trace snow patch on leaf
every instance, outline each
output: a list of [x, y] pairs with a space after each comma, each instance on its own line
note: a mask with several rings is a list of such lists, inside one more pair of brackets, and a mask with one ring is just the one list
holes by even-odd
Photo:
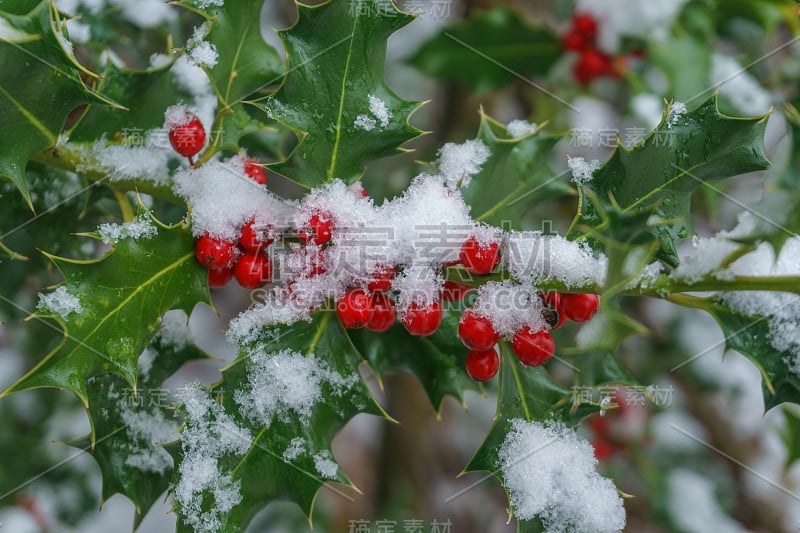
[[604, 533], [618, 532], [624, 528], [626, 520], [622, 501], [612, 481], [601, 476], [596, 469], [597, 462], [592, 446], [586, 441], [581, 439], [573, 430], [558, 422], [538, 423], [515, 419], [499, 451], [498, 465], [510, 497], [510, 503], [517, 518], [527, 520], [539, 516], [543, 521], [546, 533], [563, 533], [578, 531]]
[[135, 240], [152, 238], [158, 234], [157, 228], [150, 217], [145, 214], [136, 217], [134, 220], [120, 224], [110, 223], [101, 224], [98, 228], [98, 233], [100, 237], [106, 244], [113, 245], [124, 239], [131, 239]]
[[504, 256], [507, 261], [509, 270], [515, 279], [523, 283], [535, 284], [544, 280], [557, 280], [569, 287], [579, 287], [593, 284], [601, 284], [605, 278], [608, 264], [607, 258], [601, 254], [596, 257], [585, 241], [570, 241], [559, 235], [548, 235], [531, 231], [527, 232], [513, 232], [508, 236]]
[[39, 293], [38, 298], [37, 309], [48, 311], [58, 315], [62, 318], [66, 320], [71, 313], [81, 313], [84, 309], [78, 297], [70, 292], [66, 286], [62, 285], [50, 293]]
[[438, 169], [448, 187], [465, 187], [469, 185], [473, 176], [479, 173], [482, 166], [491, 154], [489, 149], [481, 140], [469, 140], [461, 144], [447, 143], [439, 150]]

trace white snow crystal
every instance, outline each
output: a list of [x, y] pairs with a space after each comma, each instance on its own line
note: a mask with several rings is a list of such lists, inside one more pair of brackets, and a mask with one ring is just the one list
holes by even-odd
[[288, 208], [284, 201], [278, 198], [244, 174], [244, 161], [238, 156], [224, 162], [210, 161], [200, 167], [180, 170], [173, 177], [175, 193], [188, 201], [191, 207], [192, 233], [199, 236], [206, 233], [219, 238], [234, 241], [238, 239], [241, 227], [250, 220], [262, 221], [279, 229], [285, 227]]
[[588, 162], [582, 157], [570, 157], [568, 160], [568, 166], [570, 169], [573, 177], [572, 181], [578, 184], [586, 184], [592, 180], [594, 171], [600, 168], [601, 164], [599, 160], [593, 160]]
[[518, 331], [526, 326], [530, 327], [532, 331], [538, 331], [546, 328], [546, 323], [542, 315], [543, 306], [536, 290], [532, 286], [520, 285], [508, 280], [503, 282], [487, 282], [478, 289], [478, 295], [472, 308], [475, 313], [490, 320], [498, 333], [505, 338], [511, 338]]
[[480, 172], [482, 166], [491, 154], [487, 146], [479, 140], [469, 140], [461, 144], [447, 143], [439, 150], [438, 168], [448, 187], [468, 186], [473, 176]]
[[498, 465], [507, 488], [514, 513], [519, 519], [531, 519], [537, 516], [542, 517], [546, 533], [565, 533], [574, 531], [603, 533], [618, 532], [624, 528], [626, 520], [622, 501], [615, 486], [610, 480], [599, 475], [596, 469], [597, 462], [591, 445], [578, 437], [574, 431], [558, 422], [538, 423], [515, 419], [499, 451]]
[[375, 129], [376, 125], [376, 121], [372, 118], [364, 114], [359, 114], [354, 122], [354, 126], [358, 129], [366, 131], [371, 131]]
[[154, 237], [158, 232], [157, 228], [149, 216], [144, 215], [138, 217], [133, 220], [121, 224], [105, 223], [98, 226], [98, 232], [102, 240], [107, 244], [117, 244], [120, 240], [127, 239], [148, 239]]
[[[247, 429], [240, 427], [209, 394], [193, 385], [179, 390], [179, 396], [187, 413], [187, 419], [182, 431], [181, 440], [183, 459], [178, 469], [179, 478], [174, 490], [175, 499], [187, 523], [194, 531], [207, 532], [217, 531], [221, 524], [221, 517], [235, 507], [242, 499], [239, 481], [232, 478], [230, 474], [221, 474], [218, 461], [229, 454], [239, 458], [248, 451], [254, 439]], [[213, 502], [211, 509], [203, 511], [203, 502]]]
[[695, 283], [712, 274], [719, 279], [729, 279], [731, 272], [720, 269], [726, 259], [739, 249], [740, 245], [728, 240], [716, 237], [705, 238], [696, 237], [692, 238], [692, 249], [688, 254], [682, 255], [680, 265], [671, 274], [672, 278], [690, 283]]
[[666, 120], [666, 126], [671, 127], [677, 125], [681, 119], [687, 112], [687, 107], [683, 102], [675, 101], [670, 105], [668, 114]]
[[67, 286], [63, 285], [49, 293], [39, 293], [38, 298], [37, 309], [49, 311], [56, 314], [65, 320], [72, 313], [80, 313], [84, 310], [79, 298], [75, 295], [70, 293]]
[[236, 391], [234, 398], [244, 416], [264, 426], [269, 426], [274, 416], [285, 417], [291, 412], [305, 420], [311, 415], [312, 410], [323, 398], [323, 387], [332, 394], [340, 395], [354, 385], [359, 377], [355, 375], [344, 377], [334, 370], [326, 368], [313, 354], [305, 355], [287, 350], [268, 355], [259, 349], [248, 354], [249, 365], [248, 386]]
[[508, 237], [504, 256], [508, 263], [508, 268], [514, 278], [521, 282], [534, 284], [538, 281], [547, 280], [557, 280], [570, 287], [581, 287], [592, 284], [602, 284], [605, 278], [608, 259], [602, 255], [595, 257], [588, 245], [582, 241], [569, 241], [558, 235], [545, 235], [540, 232], [512, 232]]
[[82, 160], [76, 167], [79, 172], [98, 172], [107, 174], [108, 181], [116, 181], [138, 179], [147, 180], [159, 185], [168, 183], [169, 179], [168, 161], [171, 155], [168, 151], [157, 147], [143, 146], [112, 145], [102, 138], [89, 146], [70, 146], [82, 156]]
[[290, 442], [284, 452], [282, 456], [284, 461], [289, 462], [293, 461], [305, 452], [305, 441], [300, 437], [294, 437]]
[[384, 128], [388, 126], [391, 115], [385, 102], [380, 98], [370, 94], [368, 95], [370, 112]]
[[316, 470], [323, 478], [330, 479], [336, 479], [338, 471], [338, 465], [333, 459], [331, 453], [327, 451], [323, 451], [314, 455], [314, 462]]
[[508, 123], [506, 127], [508, 133], [514, 138], [518, 138], [527, 136], [533, 134], [537, 131], [537, 125], [524, 120], [517, 119]]
[[439, 300], [441, 291], [444, 285], [444, 279], [436, 270], [424, 265], [414, 265], [407, 268], [392, 281], [392, 288], [399, 291], [397, 306], [401, 313], [406, 311], [412, 303], [423, 308]]
[[218, 63], [218, 53], [214, 45], [204, 40], [204, 36], [208, 33], [211, 24], [207, 21], [200, 26], [194, 29], [192, 37], [188, 39], [187, 44], [188, 54], [194, 64], [212, 69]]

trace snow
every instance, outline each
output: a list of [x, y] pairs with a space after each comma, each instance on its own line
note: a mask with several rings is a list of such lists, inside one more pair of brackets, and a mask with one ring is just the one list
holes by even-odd
[[133, 24], [143, 29], [152, 28], [173, 21], [177, 19], [177, 11], [164, 0], [138, 0], [134, 2], [129, 0], [109, 0], [109, 3], [118, 6], [121, 10], [121, 15]]
[[[148, 412], [144, 410], [135, 410], [126, 405], [121, 412], [122, 421], [126, 424], [129, 436], [141, 442], [143, 446], [131, 448], [125, 460], [125, 464], [144, 472], [163, 473], [172, 466], [173, 462], [172, 458], [166, 450], [159, 445], [177, 439], [178, 424], [171, 420], [166, 419], [162, 411], [158, 409]], [[122, 401], [127, 404], [127, 398]]]
[[284, 452], [282, 456], [285, 462], [290, 462], [295, 460], [301, 455], [306, 452], [305, 447], [305, 441], [300, 437], [294, 437], [290, 442]]
[[519, 138], [528, 136], [537, 132], [537, 124], [528, 122], [528, 121], [517, 119], [508, 123], [506, 127], [508, 133], [514, 138]]
[[685, 533], [704, 533], [708, 531], [723, 533], [744, 533], [748, 530], [728, 516], [724, 512], [719, 506], [715, 496], [715, 487], [709, 479], [684, 467], [670, 471], [668, 478], [668, 494], [667, 503], [670, 516], [677, 527]]
[[483, 164], [487, 161], [491, 153], [486, 145], [479, 140], [469, 140], [461, 144], [447, 143], [438, 151], [438, 168], [448, 187], [467, 187], [471, 181], [472, 177], [479, 173]]
[[444, 278], [434, 269], [425, 265], [414, 265], [407, 268], [399, 275], [392, 280], [392, 289], [399, 291], [397, 307], [403, 314], [413, 304], [423, 308], [440, 300], [440, 294], [444, 284]]
[[110, 145], [104, 138], [90, 145], [74, 146], [69, 146], [82, 156], [81, 162], [76, 166], [77, 172], [95, 172], [107, 174], [108, 181], [134, 180], [146, 180], [158, 185], [163, 185], [169, 183], [169, 174], [168, 163], [171, 153], [158, 147], [142, 146]]
[[150, 217], [146, 214], [138, 216], [133, 220], [121, 224], [109, 223], [105, 223], [98, 226], [98, 233], [103, 242], [110, 245], [117, 244], [120, 240], [127, 239], [139, 240], [140, 239], [148, 239], [156, 236], [158, 232], [157, 228]]
[[376, 126], [376, 121], [372, 118], [364, 114], [359, 114], [354, 122], [354, 126], [358, 129], [366, 131], [373, 131]]
[[139, 358], [138, 364], [138, 368], [139, 378], [144, 378], [148, 376], [151, 369], [154, 361], [158, 354], [156, 351], [146, 348], [142, 353]]
[[570, 169], [573, 177], [572, 181], [578, 184], [586, 184], [592, 180], [594, 171], [600, 168], [601, 164], [599, 160], [592, 160], [588, 162], [582, 157], [570, 157], [568, 160], [568, 166]]
[[668, 128], [675, 126], [680, 122], [682, 118], [687, 112], [687, 107], [683, 102], [675, 101], [670, 104], [666, 120], [666, 124]]
[[498, 467], [508, 491], [511, 505], [517, 518], [527, 520], [538, 516], [543, 519], [545, 533], [565, 533], [573, 531], [612, 532], [621, 531], [625, 525], [625, 513], [622, 501], [615, 486], [610, 480], [599, 475], [596, 469], [597, 462], [592, 446], [581, 438], [571, 429], [558, 422], [527, 422], [521, 419], [511, 420], [511, 428], [498, 452]]
[[[67, 31], [71, 40], [76, 43], [88, 43], [91, 39], [91, 30], [89, 25], [77, 19], [68, 19], [66, 22]], [[2, 25], [1, 21], [0, 25]], [[1, 28], [0, 32], [2, 32]]]
[[331, 453], [327, 451], [323, 451], [314, 455], [314, 462], [316, 470], [323, 478], [330, 479], [336, 479], [338, 471], [338, 465], [333, 459]]
[[49, 293], [39, 293], [38, 298], [37, 309], [48, 311], [60, 316], [65, 321], [71, 313], [82, 313], [84, 309], [80, 301], [79, 297], [71, 293], [67, 286], [63, 285]]
[[530, 327], [532, 331], [546, 329], [547, 325], [542, 315], [543, 305], [534, 287], [517, 284], [511, 281], [485, 283], [479, 288], [477, 297], [471, 309], [478, 315], [489, 319], [497, 332], [505, 338], [510, 339], [518, 331], [526, 326]]
[[656, 2], [651, 2], [636, 0], [577, 0], [575, 12], [591, 14], [598, 21], [598, 31], [597, 44], [600, 49], [608, 53], [617, 53], [624, 37], [636, 37], [648, 41], [661, 41], [669, 36], [671, 27], [676, 17], [687, 0], [663, 0]]
[[771, 107], [772, 99], [771, 95], [759, 85], [757, 80], [746, 71], [734, 58], [720, 54], [713, 54], [712, 59], [712, 66], [710, 76], [713, 85], [721, 85], [719, 91], [720, 95], [726, 98], [741, 112], [749, 116], [756, 114], [768, 112]]
[[193, 2], [198, 8], [205, 9], [211, 7], [220, 7], [224, 5], [224, 0], [194, 0]]
[[[179, 395], [188, 416], [182, 431], [181, 441], [183, 457], [178, 469], [178, 480], [174, 488], [175, 499], [187, 526], [198, 532], [213, 532], [220, 528], [223, 516], [241, 502], [242, 498], [239, 481], [232, 478], [231, 474], [222, 474], [218, 463], [225, 456], [242, 457], [249, 449], [254, 439], [248, 430], [239, 426], [210, 395], [196, 386], [189, 386], [179, 391]], [[208, 510], [203, 510], [203, 502], [213, 504]]]
[[355, 384], [359, 379], [356, 374], [344, 377], [334, 370], [328, 368], [312, 354], [305, 355], [289, 350], [285, 350], [271, 354], [265, 353], [259, 348], [247, 355], [249, 363], [247, 387], [236, 391], [234, 398], [243, 416], [263, 426], [269, 426], [275, 416], [285, 419], [290, 412], [307, 421], [316, 405], [323, 400], [323, 389], [333, 395], [341, 395]]
[[164, 127], [169, 130], [187, 125], [193, 120], [194, 116], [184, 104], [176, 104], [168, 107], [165, 111], [164, 116], [165, 116]]
[[191, 209], [192, 232], [196, 236], [207, 234], [220, 238], [233, 241], [238, 239], [242, 225], [252, 219], [269, 224], [276, 228], [286, 227], [287, 207], [284, 201], [278, 198], [244, 174], [244, 163], [241, 157], [237, 156], [224, 162], [210, 161], [198, 168], [181, 169], [173, 175], [175, 193], [189, 202]]
[[192, 35], [187, 42], [188, 56], [195, 65], [200, 66], [204, 66], [210, 69], [214, 68], [218, 61], [218, 53], [215, 46], [203, 39], [210, 32], [211, 23], [207, 21], [195, 28]]
[[716, 237], [702, 238], [695, 236], [691, 242], [691, 250], [687, 253], [681, 255], [680, 265], [669, 275], [674, 279], [691, 283], [696, 283], [709, 276], [719, 279], [730, 279], [731, 272], [721, 268], [729, 257], [740, 248], [739, 244], [726, 239]]
[[557, 280], [572, 288], [584, 287], [594, 284], [602, 284], [605, 278], [608, 260], [602, 255], [595, 257], [588, 245], [582, 241], [569, 241], [559, 235], [545, 235], [537, 231], [529, 232], [513, 232], [508, 236], [504, 256], [508, 263], [508, 269], [514, 278], [520, 282], [533, 284], [546, 280]]
[[388, 126], [391, 115], [385, 102], [380, 98], [371, 94], [368, 95], [370, 112], [377, 120], [383, 128]]
[[659, 449], [667, 453], [694, 452], [703, 449], [703, 445], [696, 440], [686, 435], [687, 433], [704, 442], [709, 442], [709, 437], [704, 426], [684, 410], [674, 409], [669, 409], [656, 414], [651, 418], [650, 429], [653, 435], [654, 442]]
[[175, 350], [180, 350], [184, 348], [192, 342], [192, 335], [188, 325], [188, 320], [185, 312], [181, 310], [169, 310], [161, 318], [161, 328], [154, 337], [154, 340], [158, 342], [165, 347], [169, 347]]

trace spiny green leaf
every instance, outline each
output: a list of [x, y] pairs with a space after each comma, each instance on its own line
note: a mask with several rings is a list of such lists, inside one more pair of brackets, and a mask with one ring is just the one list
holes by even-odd
[[[330, 453], [331, 442], [340, 429], [353, 417], [360, 413], [384, 415], [358, 374], [358, 367], [362, 360], [350, 341], [345, 331], [332, 312], [317, 313], [312, 321], [277, 327], [265, 333], [261, 339], [243, 348], [237, 360], [223, 372], [223, 380], [213, 388], [220, 395], [223, 408], [242, 428], [246, 428], [254, 438], [249, 450], [242, 456], [227, 455], [219, 459], [220, 475], [230, 475], [241, 488], [242, 501], [221, 518], [220, 532], [241, 532], [258, 511], [275, 499], [288, 499], [297, 503], [310, 518], [316, 494], [325, 482], [315, 463], [315, 455]], [[255, 421], [236, 402], [237, 391], [246, 390], [257, 359], [288, 350], [308, 356], [313, 354], [318, 364], [352, 381], [348, 389], [337, 391], [325, 383], [321, 387], [323, 398], [312, 407], [307, 418], [287, 409], [271, 419], [269, 426]], [[284, 454], [293, 442], [302, 444], [302, 451], [294, 459], [284, 459]], [[192, 531], [178, 503], [179, 533]], [[350, 484], [345, 474], [339, 468], [333, 481]], [[202, 508], [204, 512], [214, 503], [205, 498]], [[178, 470], [176, 481], [184, 474]]]
[[0, 11], [0, 21], [14, 31], [10, 39], [0, 38], [0, 106], [3, 110], [0, 119], [0, 176], [12, 181], [32, 209], [25, 174], [26, 163], [37, 153], [55, 144], [67, 115], [79, 105], [91, 102], [107, 101], [86, 87], [79, 77], [79, 65], [58, 25], [57, 15], [50, 0], [30, 1], [13, 7], [17, 13], [23, 5], [30, 7], [26, 15], [15, 15]]
[[297, 3], [300, 18], [294, 26], [279, 33], [287, 52], [287, 74], [279, 91], [260, 104], [272, 118], [292, 129], [298, 135], [299, 143], [288, 159], [271, 166], [273, 170], [304, 186], [312, 187], [337, 178], [352, 183], [360, 178], [368, 161], [399, 153], [399, 145], [421, 134], [419, 130], [409, 125], [408, 118], [420, 104], [403, 100], [396, 96], [383, 81], [387, 40], [392, 33], [410, 22], [414, 18], [379, 0], [331, 1], [312, 7]]
[[384, 333], [376, 333], [365, 330], [353, 330], [349, 332], [357, 349], [369, 363], [379, 380], [386, 371], [398, 370], [407, 371], [415, 375], [422, 385], [437, 413], [441, 408], [443, 399], [448, 394], [463, 403], [463, 393], [468, 390], [481, 391], [480, 386], [466, 374], [465, 364], [468, 351], [459, 340], [458, 327], [461, 311], [457, 309], [446, 309], [440, 329], [428, 337], [416, 337], [409, 335], [401, 325], [397, 324]]
[[[670, 265], [677, 266], [679, 260], [675, 246], [678, 241], [688, 236], [690, 231], [689, 217], [692, 191], [705, 181], [738, 175], [747, 172], [766, 169], [769, 164], [765, 156], [763, 138], [766, 125], [765, 117], [735, 118], [724, 116], [717, 110], [717, 100], [715, 95], [695, 109], [682, 115], [666, 113], [658, 127], [641, 143], [629, 149], [620, 145], [609, 160], [593, 174], [593, 178], [584, 186], [596, 194], [603, 208], [611, 212], [614, 202], [625, 211], [655, 208], [654, 213], [663, 221], [659, 226], [646, 229], [661, 241], [658, 258]], [[581, 201], [581, 210], [573, 225], [573, 229], [598, 228], [604, 223], [593, 202]]]
[[168, 227], [155, 222], [158, 232], [153, 238], [136, 240], [129, 238], [120, 240], [113, 251], [98, 260], [80, 261], [48, 256], [64, 276], [68, 292], [79, 299], [82, 311], [69, 313], [65, 318], [44, 309], [34, 313], [31, 318], [55, 320], [64, 331], [63, 341], [37, 365], [3, 394], [41, 387], [66, 388], [76, 393], [86, 405], [88, 398], [85, 381], [87, 377], [108, 372], [118, 373], [131, 387], [136, 387], [138, 358], [156, 331], [158, 319], [165, 311], [176, 308], [189, 314], [198, 302], [209, 301], [206, 274], [194, 257], [194, 239], [186, 226], [179, 225]]
[[[117, 374], [102, 374], [89, 379], [87, 383], [89, 402], [88, 412], [94, 434], [70, 443], [73, 447], [90, 450], [100, 468], [102, 476], [102, 498], [104, 502], [117, 493], [127, 496], [135, 504], [134, 527], [139, 524], [155, 501], [168, 489], [173, 470], [172, 457], [153, 438], [162, 438], [164, 443], [176, 439], [179, 421], [169, 389], [164, 387], [164, 381], [189, 361], [208, 358], [207, 354], [190, 341], [172, 339], [174, 325], [171, 320], [155, 336], [141, 358], [139, 386], [135, 391]], [[179, 311], [176, 319], [186, 321], [186, 315]]]
[[[284, 72], [284, 65], [276, 50], [265, 41], [261, 34], [261, 21], [260, 14], [265, 0], [237, 0], [232, 2], [226, 2], [220, 6], [211, 5], [207, 8], [199, 11], [214, 24], [206, 39], [218, 52], [218, 61], [214, 67], [204, 67], [209, 73], [211, 80], [222, 106], [229, 107], [255, 92], [278, 83], [281, 79]], [[189, 1], [180, 4], [190, 8]]]
[[[155, 69], [139, 71], [123, 70], [110, 61], [106, 65], [98, 90], [124, 105], [127, 109], [120, 109], [104, 106], [92, 105], [68, 134], [72, 142], [93, 142], [103, 137], [111, 140], [144, 141], [144, 133], [148, 130], [162, 127], [164, 123], [164, 112], [169, 106], [181, 101], [191, 101], [192, 95], [177, 85], [169, 64]], [[143, 137], [131, 139], [129, 137], [137, 134]]]
[[489, 11], [481, 12], [468, 19], [455, 21], [426, 43], [410, 62], [430, 76], [457, 80], [466, 84], [479, 94], [494, 88], [505, 86], [519, 77], [545, 75], [563, 52], [558, 37], [547, 29], [530, 23], [515, 12], [503, 7], [498, 7]]
[[790, 351], [780, 351], [772, 345], [769, 317], [748, 316], [720, 304], [712, 304], [707, 310], [716, 319], [723, 331], [726, 341], [726, 348], [736, 350], [750, 359], [762, 372], [765, 408], [768, 410], [784, 402], [800, 403], [800, 375], [791, 371], [788, 365], [795, 357]]
[[513, 139], [506, 128], [482, 113], [480, 127], [477, 138], [489, 148], [491, 154], [467, 187], [462, 187], [461, 191], [466, 203], [471, 206], [471, 215], [476, 220], [497, 226], [509, 222], [512, 229], [521, 229], [522, 216], [538, 199], [555, 194], [568, 192], [572, 189], [562, 180], [553, 175], [547, 163], [550, 153], [559, 138], [537, 134], [533, 134]]

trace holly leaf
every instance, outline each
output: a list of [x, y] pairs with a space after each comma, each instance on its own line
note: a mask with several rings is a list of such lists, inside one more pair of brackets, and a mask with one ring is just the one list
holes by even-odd
[[[79, 105], [91, 102], [113, 103], [85, 85], [79, 76], [79, 71], [83, 71], [71, 51], [71, 47], [61, 29], [53, 3], [49, 0], [31, 1], [11, 6], [16, 14], [0, 11], [0, 23], [4, 28], [0, 43], [0, 104], [4, 112], [0, 115], [0, 145], [4, 146], [0, 154], [0, 176], [13, 182], [33, 210], [25, 173], [26, 164], [36, 153], [55, 145], [67, 115]], [[20, 14], [23, 7], [27, 8], [26, 14]]]
[[194, 239], [186, 225], [165, 226], [153, 218], [158, 233], [150, 238], [126, 238], [119, 241], [111, 252], [99, 259], [81, 261], [46, 255], [64, 276], [67, 296], [77, 299], [78, 305], [71, 302], [63, 316], [53, 311], [41, 308], [28, 319], [55, 321], [64, 334], [62, 342], [31, 370], [5, 391], [3, 395], [24, 390], [42, 387], [64, 388], [73, 391], [86, 405], [88, 401], [87, 378], [98, 374], [112, 372], [120, 375], [131, 388], [136, 388], [138, 358], [156, 331], [159, 317], [169, 309], [183, 309], [188, 315], [199, 301], [210, 302], [205, 271], [194, 257]]
[[477, 139], [489, 148], [490, 155], [481, 167], [481, 171], [473, 177], [469, 184], [460, 190], [465, 201], [471, 208], [471, 214], [475, 220], [497, 226], [510, 221], [513, 229], [521, 229], [523, 214], [540, 199], [571, 191], [571, 187], [552, 173], [547, 162], [558, 138], [531, 133], [515, 139], [506, 128], [482, 112]]
[[531, 24], [514, 11], [501, 7], [490, 10], [480, 12], [468, 19], [455, 21], [423, 45], [410, 62], [425, 73], [433, 77], [457, 80], [467, 85], [479, 95], [491, 89], [502, 87], [521, 77], [545, 75], [563, 52], [559, 38], [546, 28]]
[[214, 48], [218, 55], [217, 63], [212, 67], [202, 66], [208, 73], [222, 107], [228, 108], [257, 91], [279, 82], [284, 74], [284, 65], [276, 50], [265, 41], [261, 34], [261, 22], [260, 13], [265, 0], [238, 0], [234, 2], [225, 2], [218, 6], [208, 2], [209, 6], [204, 9], [193, 8], [190, 2], [181, 2], [183, 6], [200, 12], [212, 25], [206, 39]]
[[800, 403], [800, 376], [788, 367], [796, 357], [792, 352], [779, 350], [773, 346], [769, 317], [751, 316], [740, 313], [720, 304], [713, 304], [707, 309], [721, 327], [725, 336], [726, 349], [736, 350], [744, 355], [756, 365], [762, 374], [765, 409], [768, 410], [785, 402]]
[[[220, 477], [228, 476], [240, 489], [241, 501], [226, 512], [214, 514], [215, 499], [206, 491], [197, 497], [203, 497], [200, 507], [202, 513], [217, 516], [219, 521], [214, 532], [242, 532], [256, 513], [273, 500], [286, 499], [297, 503], [311, 520], [316, 493], [328, 481], [353, 485], [338, 466], [334, 475], [329, 468], [321, 468], [319, 462], [324, 460], [328, 467], [335, 467], [330, 450], [331, 442], [340, 429], [356, 414], [365, 413], [386, 416], [375, 402], [358, 373], [358, 367], [362, 360], [333, 312], [316, 313], [311, 322], [300, 322], [290, 326], [281, 326], [265, 331], [261, 339], [242, 347], [239, 357], [223, 372], [223, 379], [212, 389], [221, 400], [221, 408], [244, 431], [254, 437], [244, 454], [228, 453], [217, 459]], [[315, 364], [344, 378], [348, 385], [339, 388], [329, 383], [320, 384], [321, 399], [313, 403], [306, 414], [299, 414], [297, 410], [285, 409], [272, 415], [267, 426], [261, 421], [254, 421], [252, 409], [242, 408], [237, 398], [250, 387], [251, 376], [266, 371], [258, 363], [259, 359], [288, 351], [294, 352], [303, 357], [314, 357]], [[177, 498], [178, 532], [194, 531], [191, 525], [196, 518]], [[183, 475], [193, 475], [192, 471], [183, 472], [179, 467], [175, 480], [179, 486]], [[186, 459], [186, 446], [178, 454], [179, 462]], [[272, 359], [267, 365], [278, 363]]]
[[[672, 266], [677, 266], [679, 260], [676, 250], [676, 243], [690, 234], [690, 212], [692, 191], [704, 182], [768, 168], [769, 163], [764, 152], [764, 134], [767, 116], [736, 118], [723, 115], [718, 111], [716, 95], [686, 114], [676, 113], [674, 103], [669, 106], [659, 126], [641, 143], [631, 148], [619, 145], [610, 159], [601, 167], [593, 172], [592, 179], [583, 186], [597, 195], [601, 209], [610, 212], [620, 208], [624, 211], [653, 209], [660, 222], [657, 226], [645, 229], [661, 241], [657, 258]], [[580, 210], [571, 230], [572, 237], [576, 236], [576, 231], [588, 228], [601, 229], [603, 224], [596, 202], [585, 201], [583, 192]]]
[[338, 178], [350, 184], [360, 178], [368, 161], [399, 153], [400, 145], [423, 133], [409, 124], [408, 117], [422, 104], [402, 100], [391, 91], [384, 81], [384, 71], [387, 40], [392, 33], [412, 21], [413, 16], [397, 11], [393, 5], [379, 0], [358, 0], [353, 2], [331, 1], [315, 6], [297, 4], [299, 19], [291, 28], [278, 32], [287, 52], [287, 73], [279, 92], [257, 104], [277, 121], [294, 131], [300, 141], [287, 160], [270, 165], [271, 169], [306, 187], [311, 187]]
[[408, 334], [401, 324], [396, 324], [386, 332], [376, 333], [365, 329], [348, 331], [357, 349], [369, 363], [381, 386], [383, 374], [388, 371], [406, 371], [416, 376], [422, 385], [437, 413], [441, 410], [443, 398], [448, 394], [464, 404], [463, 392], [469, 390], [481, 392], [481, 386], [466, 373], [465, 366], [468, 351], [460, 341], [458, 335], [458, 326], [461, 310], [453, 306], [445, 311], [441, 326], [435, 333], [428, 337], [415, 337]]
[[[502, 473], [498, 468], [499, 460], [499, 452], [508, 434], [512, 429], [512, 420], [521, 419], [529, 422], [555, 420], [563, 422], [568, 425], [573, 425], [590, 414], [599, 410], [598, 406], [591, 404], [572, 405], [571, 392], [551, 379], [545, 367], [525, 367], [518, 361], [507, 341], [501, 341], [501, 365], [499, 373], [498, 403], [494, 421], [489, 433], [479, 449], [465, 468], [463, 472], [487, 471], [494, 475], [505, 486]], [[517, 532], [540, 532], [542, 527], [539, 519], [532, 520], [518, 520]]]
[[126, 70], [118, 67], [110, 60], [106, 65], [98, 90], [124, 105], [125, 109], [112, 108], [105, 106], [91, 105], [70, 132], [69, 137], [71, 142], [93, 142], [103, 137], [113, 141], [118, 140], [131, 143], [145, 142], [143, 135], [149, 130], [164, 127], [164, 112], [169, 106], [181, 101], [191, 101], [193, 96], [177, 84], [171, 70], [171, 64], [148, 70]]
[[[176, 438], [180, 420], [174, 408], [174, 399], [163, 383], [189, 361], [209, 358], [207, 354], [184, 335], [188, 334], [187, 316], [178, 310], [169, 322], [165, 318], [163, 325], [140, 358], [139, 386], [135, 391], [118, 375], [109, 373], [92, 377], [87, 382], [89, 401], [88, 411], [94, 434], [70, 443], [74, 447], [90, 451], [100, 468], [102, 479], [102, 502], [106, 501], [119, 492], [129, 498], [135, 504], [134, 530], [158, 498], [168, 489], [173, 470], [173, 459], [161, 445]], [[185, 329], [176, 335], [175, 327]]]

